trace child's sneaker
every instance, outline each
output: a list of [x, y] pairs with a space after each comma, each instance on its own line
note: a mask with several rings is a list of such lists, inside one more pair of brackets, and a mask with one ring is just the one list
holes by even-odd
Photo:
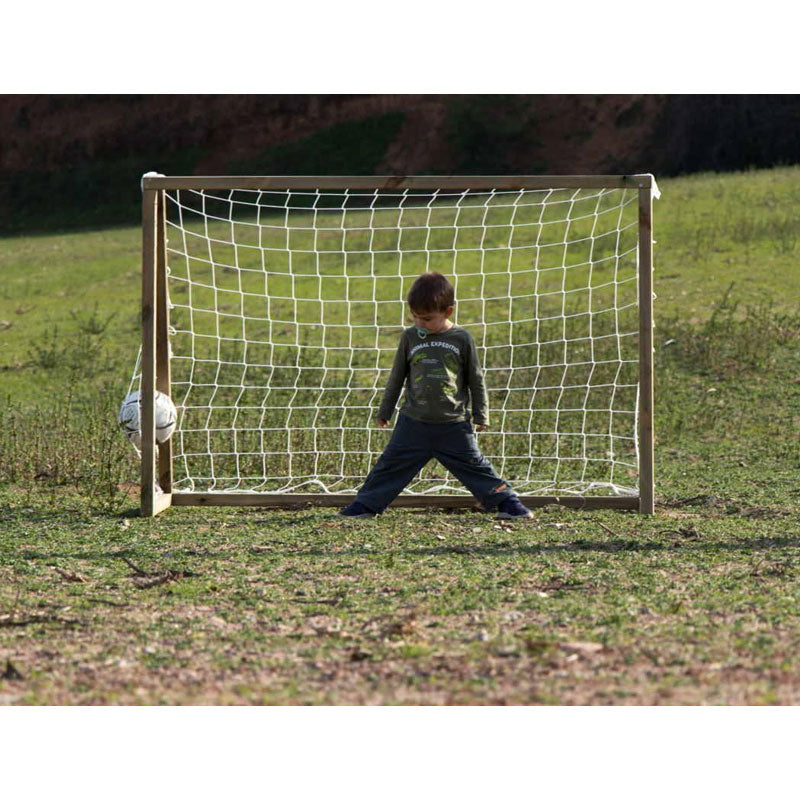
[[337, 515], [354, 518], [367, 517], [372, 517], [376, 515], [375, 513], [359, 502], [355, 501], [339, 511]]
[[497, 507], [497, 512], [496, 519], [516, 519], [531, 518], [533, 515], [531, 511], [519, 502], [518, 497], [509, 497], [502, 501]]

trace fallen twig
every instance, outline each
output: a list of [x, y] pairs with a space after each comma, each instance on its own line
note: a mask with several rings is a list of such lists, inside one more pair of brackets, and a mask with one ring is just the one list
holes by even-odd
[[607, 532], [613, 535], [616, 535], [616, 532], [611, 529], [606, 525], [604, 523], [597, 521], [597, 524]]
[[332, 605], [338, 605], [342, 602], [342, 598], [322, 598], [318, 599], [310, 598], [292, 598], [290, 602], [298, 603]]
[[152, 574], [141, 569], [136, 565], [129, 559], [123, 556], [122, 559], [127, 565], [133, 569], [136, 574], [143, 577], [147, 577]]
[[153, 587], [184, 578], [192, 577], [196, 577], [197, 573], [187, 571], [167, 570], [166, 572], [158, 574], [152, 574], [145, 576], [134, 576], [133, 580], [136, 587], [141, 589]]
[[21, 680], [25, 678], [20, 671], [16, 668], [10, 660], [7, 660], [4, 672], [0, 674], [0, 678], [7, 680]]
[[17, 618], [10, 614], [0, 615], [0, 627], [21, 627], [39, 623], [56, 622], [65, 625], [77, 625], [81, 623], [78, 620], [69, 618], [64, 618], [53, 615], [33, 615]]
[[590, 585], [586, 582], [578, 583], [565, 583], [559, 581], [547, 584], [541, 584], [536, 586], [535, 589], [541, 591], [554, 591], [577, 590], [586, 588]]
[[122, 559], [136, 573], [133, 577], [133, 581], [137, 588], [149, 588], [163, 584], [168, 582], [190, 577], [196, 577], [198, 574], [187, 570], [174, 570], [170, 569], [163, 572], [154, 573], [148, 572], [140, 568], [129, 559], [123, 556]]
[[121, 603], [101, 598], [86, 598], [87, 602], [98, 603], [115, 607], [127, 607], [131, 604], [125, 603]]
[[87, 578], [77, 573], [72, 573], [62, 569], [58, 567], [53, 567], [53, 570], [61, 576], [65, 580], [70, 582], [88, 583]]

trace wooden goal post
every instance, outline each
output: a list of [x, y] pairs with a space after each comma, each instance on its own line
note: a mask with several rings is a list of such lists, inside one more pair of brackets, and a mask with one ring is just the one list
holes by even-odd
[[[582, 190], [625, 190], [638, 199], [637, 227], [638, 245], [636, 254], [638, 303], [638, 383], [635, 413], [635, 444], [638, 463], [638, 491], [634, 494], [612, 495], [520, 492], [521, 501], [532, 507], [555, 503], [574, 508], [604, 508], [638, 510], [642, 514], [654, 514], [653, 354], [652, 201], [658, 190], [652, 175], [411, 177], [407, 176], [372, 177], [336, 176], [268, 177], [247, 176], [173, 177], [149, 174], [142, 178], [142, 346], [140, 368], [142, 445], [141, 450], [141, 515], [152, 517], [172, 505], [239, 505], [271, 507], [336, 506], [352, 501], [353, 492], [267, 491], [185, 491], [175, 484], [173, 442], [156, 443], [154, 396], [155, 389], [172, 396], [168, 248], [168, 204], [170, 193], [190, 191], [220, 193], [246, 190], [257, 193], [308, 191], [423, 193], [440, 192], [508, 192], [513, 193]], [[395, 500], [394, 506], [477, 507], [476, 500], [467, 494], [402, 494]]]

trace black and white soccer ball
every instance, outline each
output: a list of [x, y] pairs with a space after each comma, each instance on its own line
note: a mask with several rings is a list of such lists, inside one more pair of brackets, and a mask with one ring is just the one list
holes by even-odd
[[[121, 405], [118, 417], [118, 424], [127, 437], [137, 449], [141, 449], [141, 412], [140, 393], [136, 391], [126, 396]], [[156, 391], [155, 396], [155, 409], [156, 439], [159, 444], [168, 441], [175, 429], [177, 422], [177, 410], [171, 399], [163, 393]]]

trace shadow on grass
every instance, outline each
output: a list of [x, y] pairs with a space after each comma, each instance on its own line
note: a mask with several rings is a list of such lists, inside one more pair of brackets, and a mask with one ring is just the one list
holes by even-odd
[[[313, 548], [303, 551], [289, 551], [286, 555], [320, 557], [400, 555], [415, 556], [439, 556], [462, 555], [485, 557], [533, 555], [583, 551], [604, 553], [693, 551], [702, 552], [741, 552], [800, 548], [800, 537], [766, 537], [756, 540], [739, 540], [732, 542], [639, 542], [621, 539], [598, 541], [577, 540], [569, 543], [530, 545], [497, 544], [472, 546], [448, 545], [399, 549], [353, 548], [345, 550], [330, 551], [323, 548]], [[270, 555], [280, 554], [280, 550], [272, 549]]]
[[[428, 547], [400, 548], [356, 547], [336, 550], [320, 547], [301, 550], [286, 546], [272, 546], [267, 549], [243, 547], [242, 552], [252, 559], [273, 560], [277, 557], [294, 558], [340, 559], [344, 557], [357, 557], [378, 558], [390, 556], [424, 557], [435, 556], [466, 556], [478, 558], [533, 556], [557, 553], [592, 552], [598, 553], [709, 552], [734, 552], [743, 553], [776, 550], [800, 549], [800, 536], [794, 537], [766, 537], [755, 540], [741, 540], [729, 542], [639, 542], [621, 539], [594, 541], [578, 540], [566, 543], [519, 545], [491, 544], [474, 546], [460, 545], [444, 545]], [[172, 564], [185, 559], [201, 559], [207, 561], [231, 561], [231, 552], [219, 553], [211, 549], [180, 548], [163, 545], [165, 552], [155, 552], [150, 546], [112, 550], [49, 551], [29, 550], [18, 554], [17, 558], [24, 561], [51, 561], [55, 559], [68, 559], [92, 562], [127, 559], [140, 559], [143, 565], [154, 567], [165, 560]]]
[[[27, 551], [17, 554], [16, 559], [23, 561], [40, 561], [50, 562], [57, 559], [77, 560], [91, 562], [97, 562], [139, 558], [153, 560], [152, 554], [145, 555], [141, 550], [128, 549], [112, 551], [42, 551]], [[169, 551], [173, 554], [169, 556], [170, 560], [176, 555], [186, 555], [186, 552]]]

